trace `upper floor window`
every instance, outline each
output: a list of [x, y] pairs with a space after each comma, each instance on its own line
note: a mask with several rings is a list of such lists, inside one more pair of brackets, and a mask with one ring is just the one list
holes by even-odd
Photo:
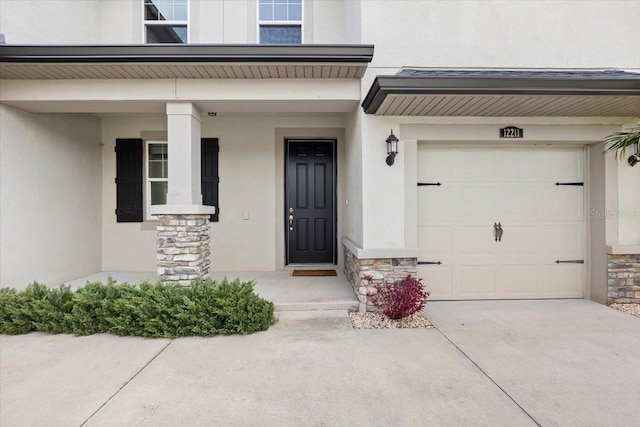
[[302, 0], [259, 0], [259, 40], [261, 44], [302, 44]]
[[188, 43], [188, 0], [144, 0], [144, 11], [145, 43]]

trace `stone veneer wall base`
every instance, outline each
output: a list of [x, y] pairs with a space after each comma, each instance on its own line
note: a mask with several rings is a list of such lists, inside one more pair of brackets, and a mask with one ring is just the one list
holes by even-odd
[[371, 304], [370, 296], [375, 293], [375, 288], [363, 277], [370, 276], [373, 278], [373, 284], [392, 283], [398, 279], [402, 279], [409, 275], [417, 276], [417, 258], [389, 258], [359, 259], [344, 245], [344, 272], [356, 295], [359, 301], [359, 312], [374, 311], [377, 309]]
[[640, 254], [635, 254], [613, 255], [608, 255], [607, 270], [608, 281], [607, 282], [607, 304], [618, 303], [640, 303]]
[[161, 280], [167, 283], [175, 283], [187, 286], [193, 280], [199, 278], [205, 279], [209, 277], [210, 265], [210, 253], [209, 214], [162, 214], [158, 216], [157, 234], [157, 272]]

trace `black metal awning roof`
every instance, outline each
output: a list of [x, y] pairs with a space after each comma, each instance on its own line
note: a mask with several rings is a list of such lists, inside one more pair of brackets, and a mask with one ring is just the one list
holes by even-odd
[[500, 70], [415, 70], [409, 69], [390, 76], [377, 76], [363, 102], [362, 106], [366, 114], [410, 116], [630, 116], [640, 114], [640, 74], [622, 71], [570, 71], [560, 70], [538, 71]]
[[92, 45], [0, 45], [0, 78], [11, 79], [143, 78], [360, 78], [373, 56], [373, 45], [276, 45], [229, 44], [221, 45], [198, 44]]

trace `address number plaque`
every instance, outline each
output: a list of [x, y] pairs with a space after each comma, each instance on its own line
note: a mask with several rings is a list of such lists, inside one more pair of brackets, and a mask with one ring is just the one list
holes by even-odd
[[520, 128], [513, 126], [508, 126], [510, 127], [505, 127], [500, 129], [500, 138], [511, 139], [521, 139], [524, 137], [524, 133], [522, 128]]

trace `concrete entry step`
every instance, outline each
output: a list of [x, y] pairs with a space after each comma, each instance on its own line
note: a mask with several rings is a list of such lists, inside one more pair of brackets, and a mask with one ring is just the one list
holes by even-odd
[[339, 310], [344, 311], [358, 308], [357, 301], [349, 300], [343, 301], [314, 302], [308, 303], [285, 303], [275, 304], [275, 311], [279, 313], [283, 312], [298, 311], [330, 311]]
[[[252, 271], [212, 272], [210, 277], [218, 282], [226, 277], [230, 280], [238, 278], [243, 281], [255, 280], [254, 290], [257, 294], [274, 303], [276, 312], [346, 310], [359, 306], [357, 298], [343, 273], [334, 265], [338, 276], [330, 277], [295, 277], [291, 275], [292, 269], [287, 269], [278, 271], [260, 272]], [[87, 281], [101, 281], [105, 284], [109, 276], [120, 282], [139, 283], [145, 280], [155, 282], [158, 278], [154, 272], [136, 273], [116, 271], [105, 271], [67, 282], [75, 289], [85, 285]]]

